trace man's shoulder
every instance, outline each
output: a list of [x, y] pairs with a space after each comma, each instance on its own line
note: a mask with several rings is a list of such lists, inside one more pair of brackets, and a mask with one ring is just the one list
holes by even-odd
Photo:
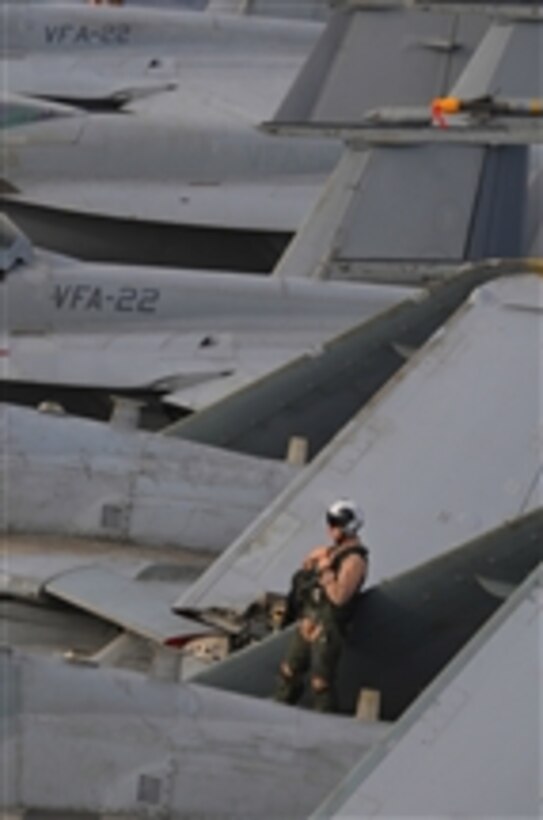
[[327, 556], [332, 548], [330, 545], [318, 545], [309, 552], [306, 557], [309, 558], [316, 558], [323, 557]]
[[354, 542], [346, 546], [343, 551], [342, 551], [346, 559], [352, 556], [356, 558], [357, 557], [367, 560], [369, 556], [369, 550], [362, 542], [358, 541], [354, 541]]

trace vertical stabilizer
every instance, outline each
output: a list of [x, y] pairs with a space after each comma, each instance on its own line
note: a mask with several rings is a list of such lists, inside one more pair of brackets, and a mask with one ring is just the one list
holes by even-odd
[[[543, 81], [539, 65], [543, 28], [540, 19], [499, 19], [490, 24], [468, 62], [461, 63], [482, 31], [483, 19], [477, 15], [398, 10], [353, 9], [337, 12], [272, 126], [280, 131], [296, 125], [305, 131], [335, 133], [348, 141], [348, 148], [315, 208], [281, 259], [275, 273], [287, 277], [346, 278], [414, 283], [439, 277], [454, 264], [491, 257], [516, 257], [526, 255], [537, 245], [537, 228], [525, 229], [525, 223], [533, 224], [540, 206], [536, 199], [537, 179], [530, 189], [530, 149], [525, 132], [517, 129], [518, 119], [495, 121], [489, 107], [444, 128], [436, 127], [430, 119], [430, 103], [439, 88], [455, 99], [492, 101], [496, 95], [508, 101], [543, 98]], [[406, 37], [412, 46], [396, 65], [395, 58], [383, 64], [381, 55], [373, 54], [372, 70], [363, 72], [368, 33], [388, 28], [387, 39], [380, 40], [380, 50], [398, 56]], [[437, 24], [443, 27], [446, 16], [455, 34], [437, 48]], [[397, 41], [396, 15], [400, 15], [409, 34]], [[382, 127], [374, 131], [374, 112], [380, 112]], [[422, 119], [414, 120], [413, 111], [422, 111]], [[321, 91], [316, 90], [320, 67]], [[447, 76], [448, 86], [436, 81]], [[428, 59], [423, 75], [418, 72]], [[373, 87], [367, 77], [377, 78]], [[393, 76], [399, 81], [388, 85]]]
[[456, 81], [473, 54], [489, 25], [488, 16], [478, 11], [452, 12], [448, 10], [423, 10], [389, 6], [342, 7], [336, 11], [275, 117], [274, 124], [304, 123], [317, 125], [323, 123], [345, 124], [359, 122], [367, 111], [383, 106], [410, 106], [425, 105], [434, 97], [444, 95]]

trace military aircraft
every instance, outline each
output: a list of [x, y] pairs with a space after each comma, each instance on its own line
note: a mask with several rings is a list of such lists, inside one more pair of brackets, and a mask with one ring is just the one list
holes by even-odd
[[[115, 311], [117, 307], [115, 296], [110, 293], [106, 294], [100, 286], [96, 285], [94, 289], [90, 286], [82, 290], [78, 284], [77, 288], [72, 280], [69, 284], [67, 281], [61, 283], [57, 282], [52, 292], [52, 300], [55, 304], [56, 308], [60, 310], [66, 306], [70, 308], [65, 322], [63, 317], [61, 323], [62, 328], [72, 333], [76, 324], [80, 331], [88, 321], [92, 327], [94, 320], [93, 318], [87, 319], [84, 313], [94, 313], [95, 309], [99, 313], [103, 311], [104, 304], [111, 305], [111, 309]], [[12, 237], [6, 243], [4, 259], [6, 271], [10, 274], [17, 273], [17, 270], [13, 270], [21, 260], [28, 262], [30, 261], [29, 248], [19, 236], [14, 242]], [[134, 295], [131, 290], [130, 294], [124, 292], [118, 294], [119, 299], [121, 300], [120, 305], [123, 309], [117, 312], [124, 313], [125, 303], [127, 299], [133, 310], [127, 312], [134, 312], [135, 306], [138, 306], [140, 297], [144, 300], [144, 313], [148, 313], [148, 300], [154, 296], [154, 294], [144, 293]], [[40, 314], [39, 310], [34, 314], [28, 311], [28, 299], [26, 295], [21, 299], [25, 304], [26, 320], [28, 326], [18, 328], [19, 331], [28, 331], [31, 338], [36, 328], [30, 329], [28, 322], [32, 320], [36, 322], [41, 330], [45, 329], [50, 318], [47, 318], [44, 326], [44, 316]], [[169, 382], [154, 382], [154, 385], [157, 389], [170, 390], [175, 386], [179, 387], [179, 383], [175, 385], [172, 384], [171, 373]], [[25, 339], [14, 338], [14, 349], [17, 356], [17, 348], [20, 352], [24, 352], [24, 345]], [[218, 340], [216, 337], [211, 337], [208, 344], [208, 336], [200, 337], [200, 343], [203, 338], [205, 342], [204, 348], [211, 347], [215, 347]], [[10, 312], [10, 318], [13, 319], [13, 315], [17, 320], [17, 304], [16, 302], [11, 305]], [[57, 383], [62, 384], [66, 377], [56, 372], [55, 376]], [[81, 309], [81, 319], [68, 316], [72, 310], [77, 314]], [[47, 360], [47, 352], [43, 350], [43, 346], [41, 346], [40, 352], [43, 356], [42, 362]], [[12, 356], [12, 348], [5, 351], [5, 357], [10, 360]], [[305, 282], [302, 281], [297, 284], [303, 286], [300, 293], [304, 292], [307, 294], [309, 291], [305, 289]], [[38, 290], [34, 289], [33, 294], [39, 304], [40, 297]], [[263, 294], [262, 286], [267, 287], [269, 283], [259, 282], [258, 287]], [[69, 335], [70, 341], [82, 339], [77, 335], [73, 337]], [[348, 288], [343, 293], [343, 297], [348, 291], [354, 295], [355, 291]], [[297, 280], [293, 279], [288, 282], [289, 287]], [[345, 195], [344, 189], [340, 189], [339, 193], [343, 196]], [[279, 283], [284, 292], [284, 280]], [[43, 381], [44, 373], [43, 369], [40, 377]], [[20, 380], [21, 376], [20, 373], [15, 377]], [[211, 375], [217, 375], [216, 369]], [[70, 267], [69, 263], [66, 263], [66, 268]], [[5, 277], [9, 283], [9, 275]], [[292, 356], [292, 348], [288, 353]], [[192, 377], [196, 376], [193, 369]], [[271, 287], [268, 292], [274, 292]], [[17, 347], [22, 340], [22, 346]], [[323, 286], [331, 283], [322, 283]], [[236, 296], [236, 300], [239, 301], [239, 296]], [[46, 379], [51, 378], [45, 374]], [[75, 368], [80, 371], [80, 366]], [[85, 380], [80, 375], [81, 381]], [[315, 281], [312, 285], [317, 286]], [[331, 294], [331, 290], [326, 291]], [[130, 338], [130, 343], [134, 340]], [[11, 362], [7, 363], [11, 366]], [[117, 383], [116, 387], [120, 387]]]
[[308, 814], [366, 750], [386, 733], [387, 727], [305, 713], [293, 714], [277, 704], [268, 704], [194, 685], [147, 678], [124, 671], [96, 669], [84, 665], [33, 657], [3, 648], [0, 659], [0, 679], [3, 695], [0, 737], [2, 773], [0, 806], [14, 815], [37, 810], [59, 817], [69, 813], [111, 815], [128, 818], [207, 816], [224, 816], [226, 806], [229, 817], [259, 816], [264, 805], [269, 816], [301, 818]]
[[[374, 9], [374, 30], [364, 26], [368, 8], [356, 4], [337, 13], [268, 129], [281, 133], [332, 134], [348, 140], [349, 148], [336, 172], [337, 183], [326, 192], [319, 205], [320, 218], [305, 226], [306, 240], [286, 251], [280, 269], [284, 275], [306, 275], [373, 280], [417, 281], [435, 278], [456, 262], [494, 257], [515, 257], [537, 253], [536, 233], [540, 222], [541, 185], [536, 148], [542, 137], [543, 83], [539, 69], [543, 23], [541, 15], [518, 8], [498, 15], [488, 28], [481, 7], [471, 6], [471, 16], [461, 15], [458, 26], [437, 4], [428, 11], [414, 7], [413, 39], [403, 38], [405, 9]], [[441, 76], [436, 66], [423, 72], [426, 105], [420, 105], [419, 70], [436, 52], [449, 55], [444, 71], [456, 76], [444, 95], [437, 91]], [[389, 51], [380, 47], [389, 30], [399, 36], [403, 62], [410, 68], [399, 79], [388, 72]], [[469, 63], [457, 66], [458, 55], [467, 51], [476, 35], [482, 37]], [[345, 195], [347, 182], [358, 190], [353, 198]], [[356, 87], [346, 81], [354, 70], [359, 78]], [[365, 60], [371, 58], [373, 71], [364, 71]], [[383, 39], [374, 36], [376, 28], [382, 31]], [[381, 78], [378, 86], [372, 81], [375, 74]], [[449, 113], [441, 112], [440, 106], [449, 107]]]
[[[416, 706], [399, 721], [387, 738], [377, 744], [357, 765], [311, 816], [313, 820], [328, 818], [362, 817], [371, 805], [372, 816], [387, 818], [392, 816], [519, 817], [537, 817], [541, 800], [539, 753], [541, 741], [541, 720], [537, 719], [540, 681], [542, 677], [541, 635], [543, 630], [542, 573], [539, 567], [521, 586], [418, 700]], [[500, 754], [488, 754], [492, 750], [500, 749]]]
[[[6, 692], [19, 680], [28, 681], [20, 711], [10, 706], [7, 714], [27, 727], [31, 741], [27, 745], [17, 730], [4, 732], [3, 754], [12, 766], [3, 807], [66, 811], [77, 805], [91, 811], [122, 809], [139, 816], [135, 795], [144, 793], [141, 777], [151, 776], [172, 816], [186, 808], [181, 774], [169, 777], [174, 787], [164, 792], [164, 734], [155, 723], [153, 693], [159, 688], [162, 707], [168, 699], [168, 723], [178, 707], [186, 716], [179, 744], [168, 733], [167, 758], [170, 763], [197, 754], [192, 738], [192, 717], [169, 699], [191, 697], [198, 726], [206, 725], [206, 739], [226, 730], [221, 718], [224, 707], [234, 719], [229, 745], [250, 741], [268, 715], [279, 727], [283, 719], [296, 722], [285, 743], [309, 750], [306, 732], [323, 742], [328, 726], [353, 741], [321, 791], [303, 787], [295, 798], [288, 790], [289, 777], [275, 762], [264, 768], [282, 795], [268, 798], [273, 809], [294, 816], [315, 808], [349, 767], [382, 758], [384, 737], [398, 737], [411, 717], [407, 707], [541, 560], [543, 530], [541, 436], [538, 396], [541, 278], [523, 274], [499, 279], [478, 289], [450, 321], [408, 361], [402, 373], [352, 422], [318, 456], [218, 561], [187, 589], [178, 605], [184, 617], [178, 619], [164, 607], [166, 598], [146, 591], [143, 578], [128, 578], [95, 562], [64, 571], [44, 563], [39, 573], [10, 546], [9, 572], [4, 572], [4, 589], [13, 604], [33, 604], [49, 631], [56, 601], [70, 606], [61, 617], [87, 612], [124, 630], [85, 664], [78, 653], [70, 665], [10, 654], [1, 663]], [[287, 633], [281, 633], [211, 665], [180, 687], [176, 660], [191, 661], [191, 655], [162, 648], [147, 656], [147, 666], [160, 680], [92, 666], [125, 664], [138, 653], [126, 635], [139, 636], [144, 645], [205, 643], [221, 618], [220, 604], [241, 607], [261, 590], [281, 589], [308, 545], [321, 535], [323, 506], [331, 495], [354, 490], [363, 501], [368, 521], [372, 587], [360, 600], [356, 622], [365, 626], [353, 632], [339, 673], [344, 708], [350, 710], [360, 685], [381, 691], [384, 718], [398, 724], [362, 724], [337, 717], [325, 718], [246, 698], [269, 692]], [[59, 759], [84, 735], [89, 765], [70, 774], [70, 790], [57, 787], [59, 767], [34, 769], [33, 748], [37, 755], [43, 738], [25, 719], [28, 713], [54, 722]], [[247, 791], [247, 801], [260, 799], [267, 782], [257, 752], [244, 770], [258, 772]], [[156, 731], [156, 745], [134, 741], [142, 710]], [[142, 761], [110, 741], [110, 731], [149, 751]], [[136, 727], [111, 693], [129, 691]], [[192, 795], [201, 809], [210, 810], [218, 796], [206, 794]], [[92, 703], [93, 741], [84, 727], [89, 699]], [[233, 781], [218, 778], [216, 788], [225, 800]], [[88, 780], [99, 754], [102, 765], [106, 747], [109, 764]], [[232, 640], [242, 638], [243, 624], [229, 621]], [[84, 625], [86, 640], [98, 641], [97, 628]], [[478, 802], [465, 795], [466, 806], [488, 805], [477, 790]], [[490, 760], [484, 746], [480, 765], [485, 772]], [[228, 614], [223, 610], [221, 632], [228, 632]], [[485, 650], [490, 643], [482, 632], [477, 644]], [[42, 695], [38, 704], [30, 684], [31, 678]], [[209, 746], [199, 747], [203, 769]], [[507, 405], [508, 413], [494, 414], [492, 408]], [[423, 447], [421, 429], [433, 445]], [[520, 805], [510, 790], [510, 805]], [[434, 764], [445, 765], [441, 753]], [[488, 440], [483, 459], [480, 448]]]
[[[207, 102], [200, 103], [192, 92], [181, 102], [182, 91], [155, 94], [168, 86], [169, 80], [147, 78], [132, 86], [115, 80], [107, 92], [112, 101], [137, 98], [129, 107], [134, 115], [92, 114], [67, 106], [31, 102], [15, 95], [0, 102], [4, 151], [2, 163], [2, 207], [41, 245], [66, 254], [100, 260], [268, 273], [314, 202], [325, 179], [340, 154], [337, 145], [328, 140], [273, 138], [257, 131], [237, 114], [211, 111]], [[135, 107], [149, 106], [157, 96], [164, 97], [162, 113], [135, 113]], [[93, 93], [94, 75], [86, 88]], [[183, 122], [177, 113], [183, 111]]]
[[[126, 607], [134, 586], [92, 567], [69, 573], [56, 572], [34, 587], [33, 594], [51, 607], [53, 601], [67, 602], [72, 609], [85, 610], [155, 642], [184, 642], [219, 619], [233, 643], [252, 626], [242, 612], [259, 593], [284, 589], [301, 556], [321, 535], [323, 509], [331, 498], [343, 493], [360, 497], [368, 517], [368, 542], [372, 549], [371, 588], [362, 598], [357, 616], [364, 625], [348, 648], [341, 683], [343, 707], [349, 710], [360, 685], [373, 685], [382, 692], [385, 717], [397, 718], [521, 580], [541, 561], [542, 526], [541, 493], [540, 355], [541, 280], [518, 262], [519, 275], [492, 282], [477, 290], [438, 334], [416, 352], [402, 347], [394, 351], [407, 359], [405, 367], [355, 419], [348, 424], [205, 575], [181, 597], [177, 607], [188, 620], [170, 621], [155, 599], [136, 594], [137, 623], [126, 623]], [[119, 728], [108, 712], [108, 726], [97, 720], [98, 705], [92, 715], [103, 763], [102, 739], [108, 748], [110, 766], [101, 767], [94, 794], [76, 771], [70, 779], [70, 793], [54, 786], [58, 782], [49, 768], [34, 771], [28, 749], [13, 774], [27, 773], [34, 790], [13, 786], [10, 808], [38, 807], [56, 812], [83, 806], [90, 811], [111, 810], [111, 793], [136, 817], [135, 793], [148, 811], [150, 802], [175, 813], [176, 768], [149, 767], [123, 779], [124, 792], [115, 777], [117, 771], [127, 772], [127, 749], [115, 753], [109, 732]], [[200, 682], [263, 695], [269, 692], [285, 634], [239, 652], [199, 676]], [[308, 813], [305, 788], [294, 798], [276, 785], [290, 782], [282, 770], [272, 762], [273, 794], [267, 791], [269, 809], [291, 816]], [[62, 755], [83, 733], [88, 747], [88, 731], [81, 731], [79, 686], [71, 685], [75, 707], [56, 722]], [[113, 679], [132, 694], [141, 683], [142, 703], [151, 708], [152, 681], [107, 673], [107, 689]], [[9, 676], [38, 677], [39, 662], [15, 658], [7, 667]], [[95, 660], [104, 664], [123, 662], [123, 632], [110, 650], [96, 653]], [[40, 707], [27, 685], [26, 714], [54, 717], [55, 705]], [[209, 703], [217, 716], [222, 703], [232, 716], [233, 701], [223, 702], [224, 692], [209, 692]], [[61, 689], [66, 667], [54, 667], [56, 687], [38, 680], [40, 692]], [[354, 252], [341, 266], [344, 275], [356, 274], [358, 261]], [[179, 759], [171, 742], [156, 755], [174, 764]], [[32, 732], [29, 721], [15, 707], [8, 712]], [[197, 794], [199, 810], [212, 810], [208, 795]], [[277, 706], [271, 719], [300, 714]], [[371, 764], [389, 748], [377, 740]], [[229, 797], [232, 780], [217, 789], [223, 800]], [[262, 771], [256, 754], [245, 771]], [[21, 745], [27, 736], [10, 730], [9, 737]], [[488, 747], [482, 746], [482, 766], [489, 769]], [[17, 567], [12, 563], [5, 587], [9, 590]], [[273, 704], [250, 704], [256, 719], [259, 707], [274, 709]], [[239, 699], [240, 715], [251, 701]], [[481, 802], [466, 801], [468, 813]], [[95, 689], [96, 701], [108, 700]], [[172, 689], [161, 683], [161, 696]], [[13, 760], [13, 745], [4, 749]], [[98, 589], [107, 591], [98, 602]], [[525, 766], [521, 754], [515, 765]], [[23, 601], [25, 583], [18, 593]]]
[[[217, 380], [218, 393], [228, 393], [278, 367], [302, 353], [317, 350], [326, 339], [364, 319], [368, 319], [404, 299], [416, 296], [418, 291], [401, 287], [298, 280], [289, 283], [279, 278], [220, 273], [138, 268], [75, 262], [34, 250], [28, 240], [9, 223], [3, 220], [0, 294], [2, 343], [2, 382], [5, 399], [25, 401], [27, 392], [33, 404], [42, 387], [41, 399], [56, 399], [67, 388], [76, 388], [89, 404], [87, 413], [100, 415], [104, 394], [119, 393], [139, 398], [166, 398], [169, 404], [184, 407], [183, 389], [205, 380]], [[99, 398], [92, 411], [93, 394]]]
[[107, 538], [142, 546], [181, 547], [216, 553], [227, 547], [279, 492], [296, 472], [295, 466], [284, 461], [258, 458], [221, 450], [216, 447], [125, 429], [126, 407], [117, 407], [110, 425], [7, 405], [0, 405], [0, 437], [4, 468], [0, 480], [3, 502], [0, 512], [0, 525], [2, 532]]
[[[320, 352], [301, 357], [276, 372], [164, 430], [161, 436], [138, 432], [140, 405], [116, 397], [111, 422], [107, 425], [71, 418], [50, 402], [41, 406], [39, 411], [3, 406], [1, 436], [4, 456], [2, 532], [50, 536], [45, 547], [50, 565], [54, 550], [51, 537], [107, 539], [111, 550], [117, 541], [173, 552], [190, 547], [208, 555], [225, 548], [296, 473], [296, 469], [311, 459], [405, 362], [405, 358], [425, 341], [480, 283], [496, 276], [496, 265], [476, 266], [431, 289], [426, 299], [406, 302], [324, 344]], [[65, 568], [71, 564], [63, 547], [61, 553]]]
[[[7, 40], [13, 53], [27, 51], [27, 59], [10, 60], [8, 89], [91, 107], [120, 107], [134, 116], [82, 116], [77, 129], [73, 121], [59, 118], [55, 124], [35, 122], [6, 133], [3, 204], [37, 242], [61, 252], [88, 258], [260, 271], [270, 270], [319, 191], [318, 187], [339, 156], [337, 143], [319, 134], [306, 134], [303, 143], [277, 137], [275, 143], [255, 126], [270, 117], [322, 29], [318, 23], [251, 19], [247, 17], [156, 12], [150, 19], [148, 10], [74, 8], [69, 12], [50, 6], [32, 12], [31, 33], [13, 14]], [[380, 104], [427, 106], [433, 97], [447, 94], [488, 27], [488, 15], [473, 9], [388, 10], [372, 5], [337, 13], [300, 77], [307, 90], [301, 95], [298, 82], [278, 115], [291, 110], [293, 96], [307, 114], [318, 87], [345, 115], [344, 103], [346, 96], [359, 116]], [[353, 57], [334, 66], [332, 58], [339, 50], [356, 54], [356, 72], [363, 79], [354, 87], [348, 76]], [[170, 82], [177, 83], [173, 91], [148, 95]], [[376, 53], [375, 43], [389, 42], [389, 50]], [[463, 174], [478, 175], [475, 160]], [[347, 36], [352, 21], [356, 36]]]
[[[9, 7], [5, 15], [2, 121], [19, 124], [3, 131], [2, 179], [5, 198], [4, 205], [39, 244], [70, 255], [111, 261], [205, 267], [269, 272], [316, 196], [320, 186], [339, 156], [339, 142], [328, 139], [272, 139], [256, 126], [273, 113], [323, 27], [313, 22], [264, 20], [155, 9], [50, 5]], [[18, 100], [10, 100], [8, 93], [23, 94], [76, 106], [70, 116], [62, 115], [17, 117]]]
[[[127, 624], [123, 597], [137, 596], [140, 628], [147, 637], [153, 623], [153, 636], [159, 643], [194, 636], [199, 621], [215, 623], [214, 609], [221, 607], [221, 623], [234, 632], [246, 631], [242, 613], [267, 591], [285, 591], [291, 574], [311, 544], [322, 538], [322, 511], [332, 497], [354, 494], [362, 499], [368, 521], [368, 543], [372, 546], [372, 582], [387, 592], [387, 579], [399, 576], [399, 589], [418, 596], [426, 584], [450, 590], [451, 566], [457, 574], [459, 603], [473, 594], [474, 608], [467, 607], [464, 628], [473, 631], [472, 617], [487, 613], [488, 592], [495, 581], [517, 583], [526, 567], [541, 559], [541, 541], [532, 535], [542, 523], [537, 515], [519, 529], [506, 526], [501, 535], [487, 539], [485, 533], [541, 507], [542, 475], [539, 388], [542, 373], [539, 352], [541, 281], [537, 275], [522, 273], [489, 282], [474, 292], [445, 326], [408, 359], [402, 370], [326, 445], [178, 602], [177, 609], [194, 620], [176, 623], [174, 617], [165, 618], [165, 601], [147, 600], [139, 583], [128, 585], [113, 573], [65, 570], [50, 566], [34, 583], [6, 580], [6, 591], [21, 588], [54, 600], [66, 601], [121, 626]], [[363, 643], [353, 648], [354, 668], [349, 670], [343, 708], [352, 709], [353, 690], [370, 669], [378, 678], [393, 711], [404, 705], [430, 667], [440, 662], [439, 646], [413, 678], [405, 676], [401, 693], [396, 692], [397, 671], [358, 663], [360, 651], [373, 651]], [[262, 694], [263, 679], [269, 685], [274, 656], [259, 658], [262, 675], [249, 676], [243, 666], [240, 679], [235, 655], [229, 670], [205, 673], [213, 679], [219, 674], [221, 685], [242, 686], [248, 694]], [[375, 628], [381, 629], [379, 618], [390, 619], [393, 640], [396, 608], [378, 593]], [[10, 549], [10, 575], [28, 574], [27, 561], [18, 573], [17, 549]], [[503, 564], [489, 562], [497, 537], [503, 551]], [[459, 638], [454, 618], [444, 644]], [[519, 540], [524, 532], [527, 546], [511, 551], [511, 541]], [[507, 406], [509, 412], [492, 416], [490, 407]], [[408, 573], [420, 573], [421, 580], [411, 585]], [[108, 595], [100, 593], [98, 609], [95, 590], [103, 590], [107, 579]], [[443, 606], [437, 592], [428, 605]], [[422, 605], [412, 601], [415, 618]], [[454, 546], [459, 546], [455, 559], [449, 557]], [[362, 606], [360, 618], [371, 617]], [[475, 538], [470, 548], [461, 546]], [[483, 458], [480, 449], [487, 440]], [[132, 623], [130, 633], [139, 632]]]
[[[527, 247], [525, 223], [537, 213], [539, 204], [530, 192], [529, 142], [541, 139], [538, 117], [518, 117], [512, 100], [499, 106], [483, 95], [498, 82], [508, 97], [514, 86], [537, 92], [541, 83], [534, 69], [534, 48], [541, 38], [541, 22], [525, 18], [492, 25], [446, 100], [486, 99], [468, 111], [468, 121], [444, 129], [425, 121], [424, 126], [387, 126], [388, 145], [380, 124], [377, 138], [365, 121], [356, 126], [363, 144], [380, 142], [369, 150], [354, 147], [346, 152], [330, 184], [270, 280], [222, 274], [201, 278], [198, 274], [149, 271], [42, 261], [29, 247], [18, 255], [6, 244], [3, 298], [10, 302], [6, 378], [20, 394], [20, 385], [36, 382], [58, 388], [73, 386], [167, 396], [167, 402], [187, 408], [212, 402], [277, 367], [360, 320], [377, 313], [413, 292], [335, 282], [318, 282], [319, 278], [349, 277], [417, 283], [446, 274], [452, 263], [491, 256], [523, 256]], [[96, 350], [107, 344], [107, 370], [96, 367]], [[415, 203], [408, 208], [412, 187], [402, 184], [410, 173], [419, 193]], [[509, 55], [523, 47], [527, 56], [520, 65], [512, 64]], [[493, 53], [501, 36], [500, 59], [489, 64], [484, 55]], [[204, 381], [211, 387], [205, 400], [193, 391]], [[392, 211], [386, 204], [390, 192], [398, 191]], [[409, 143], [400, 147], [394, 141], [405, 137]], [[69, 347], [68, 358], [56, 355]], [[44, 331], [51, 345], [44, 345]]]
[[[540, 273], [500, 277], [478, 288], [448, 322], [407, 361], [403, 369], [382, 388], [378, 395], [331, 440], [276, 501], [220, 559], [188, 595], [185, 606], [246, 605], [265, 591], [286, 589], [291, 575], [310, 545], [322, 539], [323, 515], [330, 498], [356, 496], [363, 503], [368, 523], [368, 544], [375, 544], [370, 573], [374, 584], [411, 570], [415, 566], [446, 556], [450, 549], [541, 506], [543, 476], [540, 391], [542, 368], [540, 349], [542, 283]], [[509, 412], [492, 415], [491, 407], [506, 407]]]

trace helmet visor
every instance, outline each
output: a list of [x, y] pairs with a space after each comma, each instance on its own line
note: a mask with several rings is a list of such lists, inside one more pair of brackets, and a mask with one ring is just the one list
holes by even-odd
[[326, 520], [329, 527], [334, 528], [338, 528], [343, 529], [348, 523], [346, 516], [342, 515], [335, 515], [329, 512], [326, 515]]

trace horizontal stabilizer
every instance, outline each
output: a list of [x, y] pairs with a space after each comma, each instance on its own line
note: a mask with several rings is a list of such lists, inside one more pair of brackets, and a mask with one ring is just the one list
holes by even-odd
[[109, 570], [96, 566], [88, 566], [60, 574], [45, 584], [44, 591], [52, 596], [114, 624], [130, 632], [159, 643], [170, 641], [182, 634], [188, 637], [209, 633], [208, 628], [182, 618], [171, 613], [166, 603], [158, 597], [154, 597], [136, 581]]
[[262, 456], [283, 459], [293, 436], [303, 436], [307, 443], [310, 460], [404, 363], [404, 354], [413, 355], [467, 297], [476, 286], [496, 276], [495, 265], [481, 265], [456, 272], [422, 298], [407, 299], [401, 304], [371, 321], [354, 328], [324, 344], [321, 353], [315, 356], [303, 356], [247, 388], [233, 393], [229, 398], [176, 422], [167, 431], [170, 435]]

